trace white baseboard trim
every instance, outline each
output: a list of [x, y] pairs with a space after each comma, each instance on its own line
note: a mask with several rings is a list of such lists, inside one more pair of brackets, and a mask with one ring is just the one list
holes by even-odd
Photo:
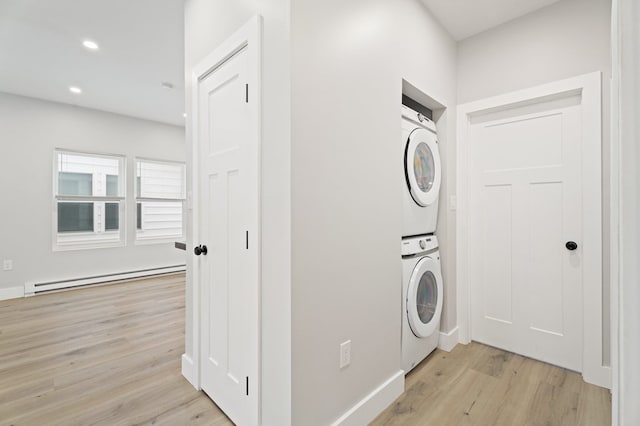
[[186, 379], [190, 383], [198, 390], [200, 390], [196, 375], [195, 374], [195, 366], [193, 361], [186, 353], [182, 355], [182, 359], [181, 370], [182, 374]]
[[24, 287], [22, 286], [17, 286], [13, 287], [5, 288], [0, 288], [0, 300], [6, 300], [24, 297], [25, 293], [24, 292]]
[[392, 376], [377, 388], [356, 404], [331, 425], [334, 426], [352, 426], [350, 425], [359, 426], [368, 424], [391, 404], [404, 392], [404, 380], [405, 376], [403, 370], [400, 370]]
[[447, 352], [450, 352], [458, 343], [458, 328], [457, 326], [447, 333], [440, 332], [438, 348]]

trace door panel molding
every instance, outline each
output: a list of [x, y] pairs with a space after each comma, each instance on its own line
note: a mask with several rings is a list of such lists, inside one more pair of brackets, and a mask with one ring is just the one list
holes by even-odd
[[536, 105], [543, 103], [562, 105], [575, 102], [576, 96], [580, 96], [582, 118], [581, 122], [582, 142], [582, 185], [583, 226], [584, 232], [582, 245], [583, 255], [583, 325], [582, 375], [585, 381], [610, 388], [611, 384], [610, 367], [602, 365], [603, 341], [602, 300], [602, 202], [601, 147], [602, 143], [601, 126], [601, 72], [595, 72], [461, 105], [457, 108], [457, 194], [458, 201], [457, 218], [457, 316], [460, 343], [469, 343], [471, 339], [471, 295], [469, 273], [474, 257], [468, 250], [470, 238], [470, 183], [471, 124], [489, 115], [495, 120], [497, 114], [508, 109], [516, 109], [525, 114], [536, 110]]
[[[256, 147], [249, 160], [254, 166], [251, 171], [252, 193], [257, 194], [251, 202], [257, 213], [248, 225], [252, 247], [256, 247], [249, 259], [257, 281], [257, 294], [253, 295], [257, 304], [256, 325], [258, 332], [255, 357], [249, 379], [244, 377], [238, 379], [243, 383], [247, 380], [247, 390], [250, 382], [251, 392], [248, 397], [251, 405], [250, 413], [246, 413], [248, 424], [258, 424], [261, 410], [260, 401], [261, 377], [260, 373], [261, 357], [260, 347], [261, 313], [260, 296], [261, 278], [261, 219], [260, 185], [261, 167], [261, 110], [262, 106], [261, 89], [262, 33], [263, 21], [261, 16], [255, 15], [193, 68], [190, 76], [192, 92], [191, 111], [191, 123], [193, 144], [191, 169], [192, 187], [190, 210], [192, 221], [192, 241], [197, 245], [203, 228], [198, 216], [204, 200], [200, 200], [198, 195], [202, 189], [199, 182], [200, 167], [199, 112], [200, 95], [199, 91], [202, 80], [243, 50], [247, 49], [248, 70], [247, 75], [246, 100], [249, 110], [248, 139]], [[193, 353], [183, 355], [183, 374], [198, 390], [202, 387], [201, 326], [203, 311], [201, 305], [203, 290], [200, 281], [199, 262], [194, 262], [191, 271], [193, 289], [191, 297], [193, 302], [190, 320], [192, 325], [191, 336], [193, 344]]]

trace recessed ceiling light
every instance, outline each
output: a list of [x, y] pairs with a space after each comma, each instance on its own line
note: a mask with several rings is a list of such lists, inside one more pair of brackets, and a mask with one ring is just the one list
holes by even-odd
[[161, 85], [161, 87], [165, 89], [170, 90], [174, 88], [174, 85], [172, 83], [168, 82], [162, 82]]
[[70, 92], [74, 94], [80, 94], [82, 93], [82, 89], [78, 87], [74, 86], [70, 86], [69, 89]]
[[90, 40], [84, 40], [82, 43], [85, 48], [89, 50], [95, 51], [99, 49], [99, 45], [95, 42]]
[[186, 118], [187, 117], [187, 113], [185, 113], [187, 112], [183, 113], [183, 117]]

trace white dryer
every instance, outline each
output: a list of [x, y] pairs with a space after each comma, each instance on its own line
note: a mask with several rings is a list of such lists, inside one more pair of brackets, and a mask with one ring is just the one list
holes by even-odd
[[406, 374], [419, 363], [437, 347], [439, 338], [439, 327], [443, 304], [443, 283], [441, 271], [438, 243], [436, 235], [425, 235], [402, 239], [402, 256], [403, 274], [402, 297], [402, 350], [403, 368]]
[[435, 123], [422, 114], [402, 105], [402, 144], [405, 181], [403, 193], [403, 221], [402, 236], [412, 236], [432, 233], [436, 231], [438, 211], [438, 203], [442, 172]]

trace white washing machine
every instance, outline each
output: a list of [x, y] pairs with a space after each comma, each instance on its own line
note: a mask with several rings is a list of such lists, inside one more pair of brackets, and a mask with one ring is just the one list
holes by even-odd
[[402, 105], [402, 143], [405, 181], [403, 195], [403, 221], [402, 236], [411, 236], [435, 233], [437, 224], [438, 208], [438, 202], [442, 172], [435, 123], [422, 114]]
[[443, 283], [441, 271], [438, 243], [435, 235], [416, 236], [402, 239], [402, 257], [403, 273], [402, 296], [402, 350], [403, 368], [406, 374], [419, 363], [437, 347], [439, 338], [439, 327], [443, 304]]

